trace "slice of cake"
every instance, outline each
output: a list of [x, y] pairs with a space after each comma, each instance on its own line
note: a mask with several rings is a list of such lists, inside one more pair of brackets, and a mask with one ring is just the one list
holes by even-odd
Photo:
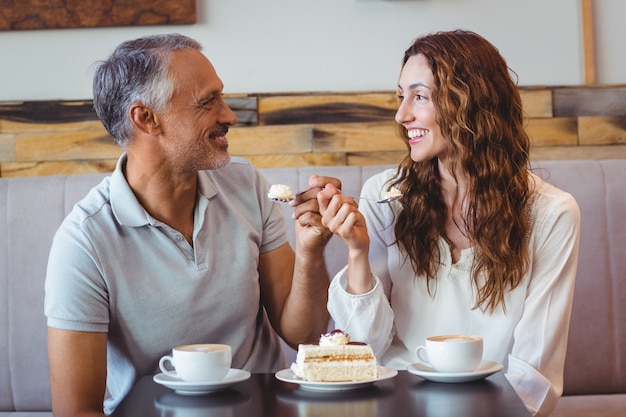
[[401, 197], [402, 195], [399, 189], [392, 187], [385, 193], [385, 198], [388, 199], [397, 199]]
[[350, 341], [349, 335], [339, 329], [321, 336], [319, 345], [307, 344], [299, 345], [295, 363], [290, 367], [296, 376], [307, 381], [326, 382], [342, 382], [375, 380], [377, 376], [376, 360], [370, 346], [363, 343]]

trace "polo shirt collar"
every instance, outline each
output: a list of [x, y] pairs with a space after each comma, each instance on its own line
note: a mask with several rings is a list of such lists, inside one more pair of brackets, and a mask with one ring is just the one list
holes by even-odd
[[[140, 204], [129, 185], [124, 175], [124, 169], [127, 159], [126, 153], [123, 153], [120, 157], [114, 171], [111, 176], [110, 185], [110, 201], [113, 213], [117, 220], [122, 225], [133, 227], [139, 227], [154, 224], [154, 220], [144, 208]], [[208, 200], [216, 195], [218, 191], [215, 183], [209, 177], [205, 171], [198, 172], [198, 188], [199, 194]]]
[[218, 188], [215, 183], [213, 178], [209, 176], [207, 171], [199, 171], [197, 175], [197, 185], [198, 191], [200, 196], [202, 196], [208, 200], [215, 196], [218, 192]]
[[110, 202], [113, 213], [117, 220], [121, 225], [133, 227], [138, 227], [150, 224], [150, 216], [140, 204], [126, 180], [124, 173], [124, 169], [127, 159], [126, 153], [123, 153], [119, 159], [115, 169], [111, 176], [110, 185]]

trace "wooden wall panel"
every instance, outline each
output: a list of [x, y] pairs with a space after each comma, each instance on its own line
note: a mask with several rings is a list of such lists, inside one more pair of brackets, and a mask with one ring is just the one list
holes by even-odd
[[259, 124], [274, 124], [329, 123], [359, 123], [379, 121], [388, 121], [392, 120], [398, 105], [394, 94], [388, 92], [382, 93], [330, 94], [313, 94], [264, 96], [259, 99]]
[[359, 166], [389, 164], [398, 164], [406, 154], [406, 151], [383, 151], [381, 152], [355, 152], [347, 154], [347, 165]]
[[107, 173], [113, 171], [117, 162], [117, 158], [113, 159], [107, 160], [74, 161], [62, 161], [12, 162], [0, 162], [0, 171], [3, 177], [19, 177], [32, 176], [55, 175], [72, 175], [96, 173]]
[[108, 135], [104, 135], [100, 132], [86, 131], [88, 132], [30, 133], [16, 136], [15, 145], [15, 160], [19, 162], [28, 161], [48, 161], [81, 160], [114, 158], [120, 155], [120, 149]]
[[15, 121], [7, 118], [3, 119], [3, 114], [0, 102], [0, 132], [20, 134], [34, 132], [46, 133], [53, 132], [72, 132], [95, 131], [107, 135], [106, 131], [99, 120], [77, 121], [70, 121], [64, 122], [59, 119], [46, 121]]
[[602, 87], [573, 87], [569, 88], [563, 87], [553, 89], [554, 113], [554, 117], [583, 116], [626, 116], [626, 86], [606, 86]]
[[524, 110], [527, 118], [548, 118], [553, 117], [553, 107], [552, 92], [550, 89], [538, 88], [520, 89], [520, 93]]
[[530, 138], [532, 146], [554, 146], [563, 145], [570, 146], [578, 144], [577, 120], [574, 116], [569, 118], [540, 118], [527, 120], [526, 131]]
[[312, 126], [308, 125], [289, 125], [287, 126], [265, 126], [243, 127], [234, 127], [230, 129], [228, 135], [229, 147], [229, 151], [233, 154], [262, 155], [267, 154], [291, 154], [308, 153], [313, 151], [313, 141]]
[[603, 145], [622, 144], [626, 143], [626, 117], [589, 116], [589, 117], [579, 117], [579, 129], [578, 133], [579, 139], [581, 145]]
[[0, 134], [0, 162], [7, 161], [15, 161], [15, 144], [14, 135], [10, 134]]
[[626, 145], [613, 145], [609, 146], [560, 146], [538, 147], [531, 148], [530, 156], [532, 160], [556, 160], [579, 159], [626, 159]]
[[[226, 100], [238, 117], [239, 123], [229, 131], [230, 153], [245, 157], [261, 168], [307, 166], [396, 164], [406, 153], [406, 147], [397, 135], [394, 117], [398, 102], [393, 91], [380, 92], [330, 93], [244, 94], [225, 96]], [[0, 103], [0, 176], [18, 176], [105, 172], [113, 169], [121, 150], [112, 140], [97, 119], [90, 100], [76, 101]], [[528, 87], [520, 89], [526, 117], [526, 129], [531, 139], [531, 159], [626, 158], [626, 85], [595, 87]]]
[[346, 154], [342, 153], [311, 153], [289, 154], [281, 154], [255, 155], [232, 153], [234, 155], [244, 157], [257, 167], [260, 168], [298, 167], [311, 166], [331, 166], [348, 165], [347, 161]]
[[315, 141], [314, 150], [317, 152], [326, 152], [330, 151], [343, 152], [373, 152], [395, 150], [401, 151], [406, 149], [404, 144], [397, 135], [395, 128], [395, 124], [391, 122], [384, 122], [380, 123], [351, 123], [321, 124], [315, 125], [314, 134]]

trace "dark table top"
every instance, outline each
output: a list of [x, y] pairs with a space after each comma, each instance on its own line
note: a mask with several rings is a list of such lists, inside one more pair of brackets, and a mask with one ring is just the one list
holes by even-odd
[[330, 392], [307, 391], [297, 385], [277, 380], [273, 374], [252, 374], [250, 378], [226, 390], [200, 396], [179, 395], [170, 389], [154, 382], [151, 376], [143, 377], [115, 411], [112, 417], [200, 417], [345, 417], [349, 416], [364, 417], [408, 416], [451, 417], [528, 417], [529, 413], [503, 374], [499, 372], [483, 380], [463, 383], [441, 383], [427, 381], [406, 371], [399, 371], [397, 376], [357, 390]]

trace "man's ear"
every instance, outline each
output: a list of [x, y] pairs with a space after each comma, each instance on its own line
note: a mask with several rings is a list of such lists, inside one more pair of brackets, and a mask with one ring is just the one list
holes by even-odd
[[153, 135], [157, 135], [161, 133], [161, 129], [156, 114], [152, 110], [141, 103], [133, 103], [129, 111], [129, 115], [131, 120], [138, 130], [146, 134]]

